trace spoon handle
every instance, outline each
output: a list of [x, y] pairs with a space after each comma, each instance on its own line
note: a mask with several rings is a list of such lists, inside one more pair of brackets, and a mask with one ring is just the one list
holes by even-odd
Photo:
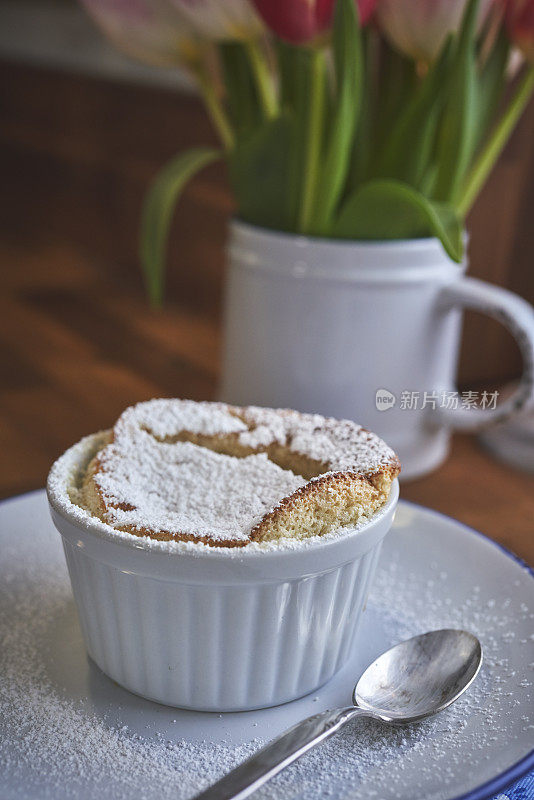
[[313, 747], [330, 737], [348, 721], [356, 716], [366, 716], [367, 712], [354, 706], [345, 708], [328, 710], [297, 723], [256, 753], [249, 759], [226, 775], [215, 784], [195, 797], [194, 800], [242, 800]]

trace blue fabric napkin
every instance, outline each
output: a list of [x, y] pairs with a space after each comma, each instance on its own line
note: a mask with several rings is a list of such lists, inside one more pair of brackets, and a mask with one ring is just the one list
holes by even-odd
[[522, 778], [511, 787], [495, 796], [494, 800], [534, 800], [534, 770], [530, 774]]

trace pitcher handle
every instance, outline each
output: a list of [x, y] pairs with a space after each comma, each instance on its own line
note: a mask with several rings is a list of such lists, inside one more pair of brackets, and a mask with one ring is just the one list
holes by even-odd
[[512, 395], [495, 407], [448, 407], [444, 405], [429, 410], [433, 419], [448, 427], [459, 430], [472, 431], [497, 422], [501, 422], [517, 414], [534, 406], [534, 308], [526, 301], [514, 293], [471, 277], [465, 277], [443, 288], [440, 299], [440, 308], [447, 310], [460, 308], [473, 310], [486, 314], [500, 322], [506, 327], [515, 339], [520, 350], [523, 362], [523, 372], [519, 383]]

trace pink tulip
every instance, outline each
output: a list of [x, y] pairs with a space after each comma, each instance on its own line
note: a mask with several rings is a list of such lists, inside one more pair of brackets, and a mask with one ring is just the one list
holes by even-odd
[[92, 17], [117, 47], [133, 57], [150, 64], [158, 66], [171, 66], [187, 62], [195, 50], [195, 37], [188, 22], [168, 0], [81, 0]]
[[203, 38], [216, 41], [227, 40], [245, 40], [257, 37], [262, 32], [263, 28], [261, 21], [251, 4], [248, 0], [170, 0], [174, 5], [184, 16], [198, 35]]
[[[294, 44], [301, 44], [311, 41], [324, 32], [330, 27], [336, 0], [253, 0], [258, 11], [269, 28], [280, 38]], [[357, 0], [361, 24], [366, 24], [373, 12], [377, 0]]]
[[512, 41], [521, 51], [525, 57], [530, 63], [534, 64], [534, 0], [506, 0], [505, 13], [505, 19], [508, 32]]
[[[448, 34], [458, 30], [468, 0], [379, 0], [376, 13], [379, 27], [392, 45], [404, 54], [416, 60], [427, 62], [433, 61], [439, 53]], [[482, 24], [494, 0], [480, 0], [479, 19]]]

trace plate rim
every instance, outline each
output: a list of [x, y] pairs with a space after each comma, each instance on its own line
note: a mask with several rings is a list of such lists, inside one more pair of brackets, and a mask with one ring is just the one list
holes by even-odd
[[[492, 800], [498, 792], [505, 789], [523, 777], [534, 768], [534, 747], [529, 753], [509, 767], [503, 772], [471, 790], [449, 800]], [[534, 580], [534, 569], [524, 560], [506, 547], [475, 528], [442, 512], [412, 501], [404, 499], [400, 496], [399, 504], [407, 505], [434, 516], [439, 517], [463, 529], [475, 537], [483, 540], [501, 552], [516, 563]], [[20, 500], [36, 495], [46, 495], [46, 489], [35, 489], [5, 498], [0, 500], [0, 507], [13, 501]]]

